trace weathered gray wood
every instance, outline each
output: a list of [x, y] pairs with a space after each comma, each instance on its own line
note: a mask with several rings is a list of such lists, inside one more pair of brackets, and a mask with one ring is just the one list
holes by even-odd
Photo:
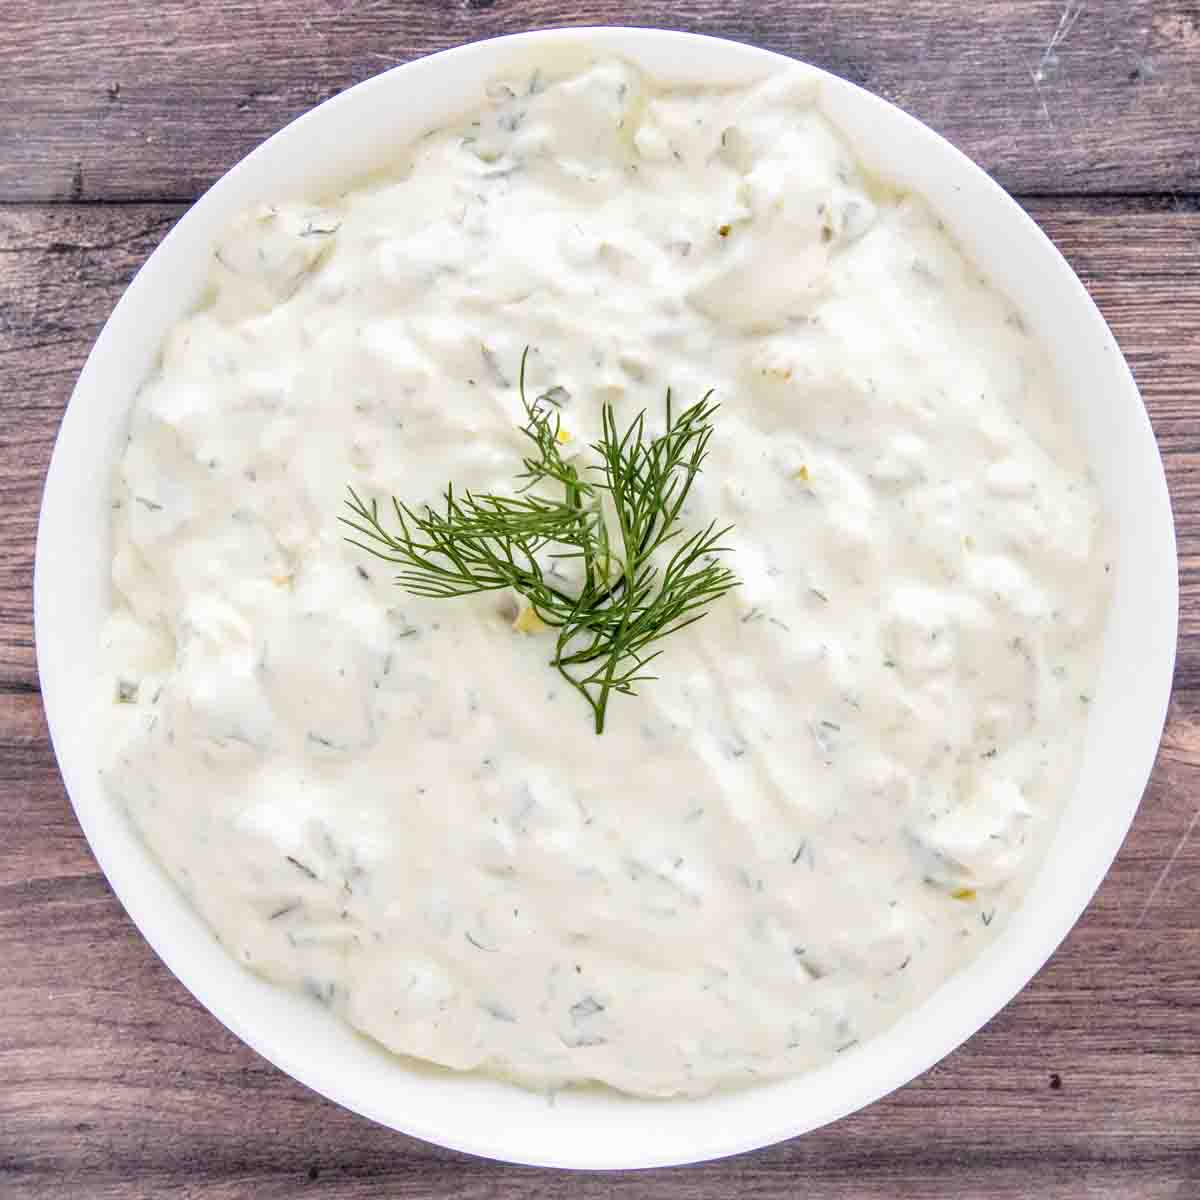
[[45, 208], [0, 205], [0, 539], [5, 551], [0, 557], [0, 687], [36, 687], [30, 608], [34, 539], [41, 488], [61, 414], [91, 346], [125, 286], [182, 210], [181, 206], [60, 206]]
[[[7, 551], [0, 559], [0, 687], [33, 687], [36, 680], [29, 609], [29, 585], [38, 496], [61, 412], [90, 347], [125, 285], [183, 208], [170, 205], [68, 206], [0, 206], [0, 500], [0, 533]], [[1102, 201], [1042, 200], [1027, 205], [1083, 276], [1120, 339], [1141, 386], [1163, 450], [1179, 522], [1184, 644], [1200, 635], [1200, 379], [1200, 212], [1156, 205], [1134, 211]], [[1179, 682], [1200, 686], [1200, 661], [1181, 655]]]
[[[394, 1135], [319, 1100], [256, 1057], [197, 1006], [140, 939], [99, 875], [61, 788], [37, 697], [28, 591], [38, 496], [59, 415], [90, 345], [124, 285], [183, 208], [172, 204], [0, 206], [0, 634], [0, 1196], [17, 1200], [183, 1196], [200, 1200], [283, 1199], [310, 1192], [340, 1197], [580, 1197], [804, 1197], [820, 1200], [1193, 1200], [1200, 1196], [1200, 577], [1200, 213], [1191, 205], [1045, 198], [1027, 203], [1088, 284], [1120, 339], [1142, 387], [1162, 446], [1176, 510], [1181, 556], [1181, 641], [1176, 693], [1163, 751], [1131, 836], [1084, 920], [1031, 986], [982, 1033], [924, 1078], [877, 1106], [807, 1138], [709, 1167], [618, 1177], [538, 1172], [477, 1162]], [[212, 34], [207, 60], [231, 63], [238, 52]], [[363, 20], [409, 8], [359, 5]], [[446, 8], [446, 28], [479, 15]], [[805, 11], [818, 26], [831, 8], [814, 3]], [[152, 174], [161, 159], [152, 142], [143, 162]], [[987, 5], [964, 21], [1000, 20]], [[527, 6], [498, 2], [495, 19]], [[1151, 19], [1184, 17], [1157, 4]], [[113, 167], [136, 178], [133, 157]], [[48, 37], [65, 20], [50, 12]], [[0, 35], [0, 64], [12, 43]]]
[[141, 940], [100, 877], [70, 812], [46, 745], [38, 696], [12, 695], [0, 699], [0, 757], [5, 763], [5, 842], [0, 864], [0, 1193], [7, 1198], [158, 1198], [174, 1190], [198, 1200], [295, 1196], [308, 1186], [339, 1197], [615, 1197], [805, 1196], [813, 1200], [1097, 1200], [1192, 1200], [1200, 1191], [1200, 837], [1188, 838], [1200, 793], [1200, 722], [1189, 703], [1177, 702], [1159, 765], [1130, 839], [1083, 921], [1031, 986], [987, 1028], [933, 1072], [886, 1101], [823, 1131], [765, 1151], [705, 1167], [615, 1178], [544, 1173], [480, 1163], [392, 1134], [321, 1101], [255, 1056], [198, 1007]]
[[893, 100], [951, 138], [1013, 190], [1027, 192], [1200, 191], [1200, 106], [1180, 100], [1200, 71], [1200, 9], [1182, 0], [990, 0], [982, 4], [940, 0], [690, 0], [595, 0], [588, 4], [544, 0], [225, 0], [220, 4], [181, 0], [63, 0], [5, 6], [0, 60], [6, 102], [0, 108], [0, 200], [192, 199], [264, 137], [326, 97], [399, 62], [467, 41], [530, 28], [601, 23], [673, 27], [751, 42], [828, 68]]

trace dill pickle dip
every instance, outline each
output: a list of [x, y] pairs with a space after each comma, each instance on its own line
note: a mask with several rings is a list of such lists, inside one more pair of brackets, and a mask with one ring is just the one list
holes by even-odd
[[[819, 84], [787, 72], [742, 90], [664, 90], [623, 62], [493, 83], [483, 110], [416, 142], [390, 172], [323, 202], [281, 199], [240, 219], [215, 246], [206, 301], [165, 339], [158, 368], [137, 394], [114, 492], [114, 606], [104, 630], [102, 778], [149, 848], [226, 948], [248, 969], [306, 994], [393, 1052], [544, 1088], [591, 1079], [640, 1095], [670, 1096], [808, 1070], [860, 1045], [917, 1005], [996, 936], [1041, 860], [1074, 779], [1109, 597], [1105, 517], [1045, 352], [920, 203], [871, 181], [819, 109]], [[395, 586], [392, 569], [346, 543], [338, 518], [348, 483], [363, 497], [437, 504], [445, 487], [511, 493], [523, 446], [517, 373], [526, 347], [529, 394], [552, 395], [571, 454], [598, 438], [602, 406], [661, 425], [663, 396], [719, 402], [708, 458], [687, 502], [688, 527], [731, 524], [725, 559], [740, 581], [696, 624], [665, 639], [650, 682], [612, 700], [603, 736], [550, 662], [554, 639], [508, 594], [422, 599]]]

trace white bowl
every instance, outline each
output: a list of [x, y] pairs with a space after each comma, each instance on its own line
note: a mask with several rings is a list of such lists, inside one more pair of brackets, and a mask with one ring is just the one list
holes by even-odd
[[1115, 591], [1100, 680], [1091, 707], [1081, 773], [1049, 854], [1023, 905], [992, 946], [901, 1023], [857, 1052], [802, 1077], [693, 1101], [641, 1101], [599, 1089], [564, 1092], [554, 1100], [484, 1078], [429, 1069], [389, 1055], [311, 1001], [269, 985], [241, 968], [221, 947], [165, 877], [98, 786], [95, 752], [82, 702], [97, 654], [98, 625], [109, 595], [109, 485], [134, 390], [151, 369], [163, 335], [198, 300], [211, 244], [229, 218], [260, 201], [324, 191], [368, 171], [421, 132], [479, 105], [488, 79], [540, 59], [576, 52], [623, 56], [661, 80], [703, 84], [744, 82], [777, 69], [814, 70], [746, 45], [679, 33], [607, 28], [529, 33], [461, 47], [396, 68], [330, 100], [278, 133], [231, 170], [178, 223], [130, 285], [98, 339], [77, 384], [58, 437], [43, 499], [36, 556], [35, 607], [40, 678], [54, 747], [77, 815], [99, 863], [130, 916], [169, 968], [218, 1019], [277, 1066], [323, 1095], [386, 1126], [453, 1148], [516, 1162], [578, 1168], [630, 1168], [701, 1160], [763, 1146], [821, 1126], [876, 1100], [930, 1067], [991, 1018], [1026, 983], [1065, 936], [1100, 883], [1132, 820], [1155, 756], [1169, 697], [1176, 638], [1177, 586], [1173, 523], [1161, 462], [1140, 396], [1110, 331], [1069, 266], [1021, 208], [967, 158], [915, 119], [849, 83], [820, 72], [822, 106], [870, 168], [926, 199], [1049, 348], [1089, 450], [1116, 533]]

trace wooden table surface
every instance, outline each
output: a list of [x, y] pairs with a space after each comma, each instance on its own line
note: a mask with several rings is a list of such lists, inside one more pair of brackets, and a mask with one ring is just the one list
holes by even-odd
[[[1200, 5], [1174, 0], [839, 0], [595, 0], [53, 0], [22, 4], [0, 5], [0, 510], [5, 552], [0, 562], [0, 1194], [4, 1197], [448, 1197], [786, 1197], [850, 1200], [1200, 1200], [1200, 475]], [[607, 22], [681, 27], [755, 42], [831, 69], [895, 101], [953, 139], [1021, 199], [1074, 265], [1114, 328], [1141, 386], [1165, 459], [1180, 537], [1181, 641], [1170, 719], [1156, 769], [1130, 837], [1085, 918], [1027, 990], [972, 1041], [915, 1084], [835, 1126], [777, 1147], [701, 1167], [622, 1175], [550, 1173], [493, 1164], [433, 1148], [350, 1116], [267, 1065], [202, 1011], [141, 940], [100, 875], [73, 817], [49, 749], [37, 682], [29, 605], [38, 495], [62, 409], [92, 341], [124, 286], [187, 204], [259, 140], [311, 105], [387, 66], [466, 40], [530, 27]]]

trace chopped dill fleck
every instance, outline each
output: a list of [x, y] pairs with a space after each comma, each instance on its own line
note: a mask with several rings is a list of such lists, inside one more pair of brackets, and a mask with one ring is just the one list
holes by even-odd
[[309, 867], [291, 855], [286, 855], [286, 860], [310, 879], [316, 880], [320, 877]]

